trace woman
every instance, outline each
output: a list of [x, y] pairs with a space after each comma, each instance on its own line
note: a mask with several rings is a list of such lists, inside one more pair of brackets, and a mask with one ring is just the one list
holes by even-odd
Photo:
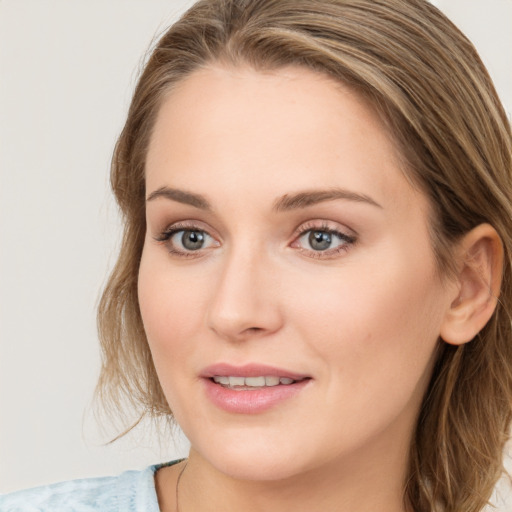
[[66, 483], [5, 498], [6, 511], [21, 503], [39, 503], [43, 511], [90, 505], [91, 509], [163, 510], [283, 510], [480, 511], [484, 507], [502, 470], [502, 454], [511, 420], [511, 300], [512, 198], [510, 126], [487, 74], [472, 46], [448, 20], [426, 1], [212, 0], [197, 3], [159, 41], [141, 76], [113, 159], [112, 185], [125, 219], [125, 235], [120, 257], [104, 293], [99, 314], [105, 360], [99, 390], [106, 404], [115, 405], [128, 398], [144, 413], [176, 420], [192, 443], [189, 459], [118, 477]]

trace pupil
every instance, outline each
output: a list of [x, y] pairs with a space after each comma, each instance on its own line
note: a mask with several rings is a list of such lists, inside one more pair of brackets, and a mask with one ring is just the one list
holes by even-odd
[[187, 231], [183, 233], [181, 242], [184, 247], [188, 250], [198, 250], [203, 246], [204, 242], [204, 234], [198, 231]]
[[330, 246], [332, 241], [331, 234], [327, 232], [323, 231], [312, 231], [309, 236], [309, 242], [313, 250], [320, 251], [328, 249]]

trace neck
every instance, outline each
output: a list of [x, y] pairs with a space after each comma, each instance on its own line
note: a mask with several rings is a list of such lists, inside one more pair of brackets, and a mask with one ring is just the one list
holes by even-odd
[[406, 512], [403, 501], [403, 487], [406, 458], [399, 446], [393, 455], [364, 461], [358, 453], [347, 457], [342, 461], [334, 460], [320, 467], [310, 469], [282, 480], [261, 481], [245, 480], [220, 472], [196, 452], [191, 450], [187, 468], [180, 483], [179, 495], [180, 499], [180, 512], [198, 511], [205, 512], [223, 511], [266, 512], [280, 512], [286, 510], [297, 512], [309, 512], [313, 510], [321, 510], [325, 512], [355, 512], [373, 510], [381, 512]]

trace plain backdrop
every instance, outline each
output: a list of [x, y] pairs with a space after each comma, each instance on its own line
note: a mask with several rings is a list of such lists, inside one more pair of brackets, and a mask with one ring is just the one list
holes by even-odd
[[[158, 445], [145, 424], [114, 445], [103, 446], [115, 430], [99, 431], [91, 411], [91, 399], [100, 366], [95, 321], [95, 309], [101, 288], [114, 261], [120, 232], [117, 212], [108, 187], [109, 162], [116, 138], [121, 129], [136, 77], [151, 42], [192, 2], [183, 0], [0, 0], [0, 492], [67, 479], [113, 474], [186, 455], [187, 443], [180, 434]], [[472, 39], [488, 67], [509, 113], [512, 108], [512, 0], [439, 0], [435, 2]]]

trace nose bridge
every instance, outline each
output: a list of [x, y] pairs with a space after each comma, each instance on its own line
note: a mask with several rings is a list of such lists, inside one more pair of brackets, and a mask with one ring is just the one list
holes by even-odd
[[221, 269], [219, 274], [217, 286], [213, 293], [208, 313], [208, 320], [209, 327], [222, 337], [235, 340], [252, 335], [273, 332], [279, 328], [281, 322], [275, 286], [272, 286], [272, 265], [267, 255], [260, 245], [248, 240], [239, 242], [226, 251]]

